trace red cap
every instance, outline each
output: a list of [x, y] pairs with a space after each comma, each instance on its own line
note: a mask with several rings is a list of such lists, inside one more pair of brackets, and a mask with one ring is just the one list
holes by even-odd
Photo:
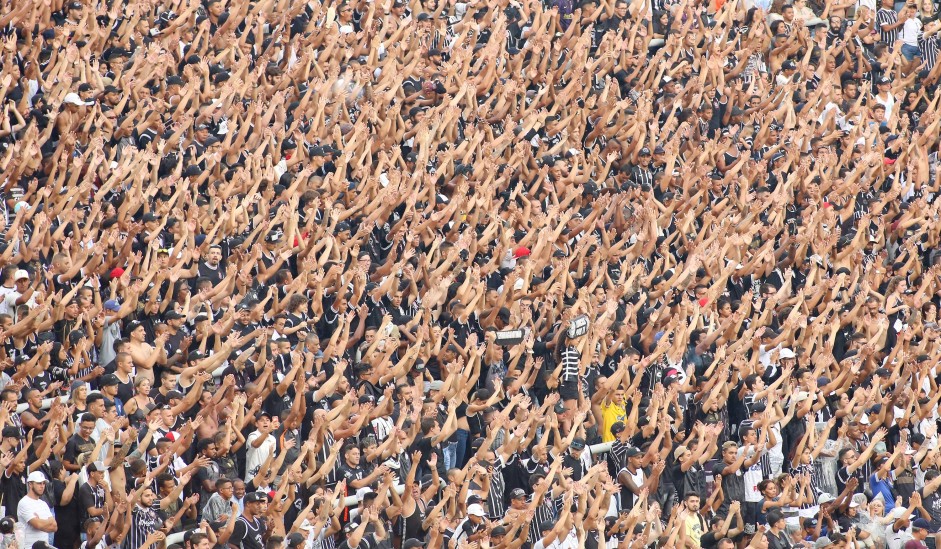
[[110, 273], [110, 277], [113, 279], [119, 278], [123, 275], [125, 271], [123, 268], [118, 267], [113, 269]]
[[532, 253], [528, 248], [520, 246], [514, 250], [513, 255], [516, 259], [528, 256]]

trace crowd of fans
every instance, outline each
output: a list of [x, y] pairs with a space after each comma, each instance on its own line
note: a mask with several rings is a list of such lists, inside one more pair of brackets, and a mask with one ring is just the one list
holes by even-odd
[[126, 0], [15, 0], [0, 3], [0, 234], [0, 549], [213, 549], [391, 549], [804, 548], [935, 549], [941, 526], [941, 456], [938, 439], [941, 326], [938, 45], [940, 23], [931, 0], [793, 0], [543, 0]]

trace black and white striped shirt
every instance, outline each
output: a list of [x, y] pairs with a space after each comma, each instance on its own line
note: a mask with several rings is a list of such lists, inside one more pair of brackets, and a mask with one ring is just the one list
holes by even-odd
[[[542, 538], [542, 533], [540, 530], [540, 525], [549, 521], [555, 521], [558, 516], [558, 506], [551, 496], [551, 492], [547, 492], [542, 502], [536, 508], [533, 519], [530, 525], [530, 530], [529, 539], [534, 542]], [[532, 495], [527, 503], [532, 504]], [[561, 497], [557, 499], [561, 500]]]
[[898, 16], [896, 10], [882, 8], [877, 11], [877, 20], [880, 32], [881, 41], [888, 44], [891, 48], [898, 38], [899, 33], [898, 29], [892, 30], [884, 30], [885, 26], [897, 24], [898, 20]]
[[[156, 511], [151, 508], [144, 508], [137, 504], [132, 511], [131, 524], [130, 528], [122, 546], [123, 549], [137, 549], [141, 548], [149, 535], [161, 526], [162, 521]], [[158, 544], [153, 544], [149, 549], [155, 549]]]
[[505, 494], [505, 483], [502, 472], [505, 466], [502, 457], [498, 456], [493, 465], [494, 471], [490, 479], [489, 496], [487, 502], [488, 519], [492, 520], [500, 520], [506, 515]]

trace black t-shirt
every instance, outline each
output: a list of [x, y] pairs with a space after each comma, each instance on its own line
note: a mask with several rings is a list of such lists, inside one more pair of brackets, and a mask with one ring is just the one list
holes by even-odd
[[266, 532], [266, 526], [263, 519], [257, 518], [250, 521], [242, 515], [236, 520], [233, 532], [229, 540], [230, 545], [235, 545], [243, 549], [264, 549], [263, 537]]
[[853, 473], [849, 473], [846, 467], [842, 467], [837, 470], [836, 481], [838, 492], [842, 492], [845, 488], [846, 484], [850, 479], [855, 477], [858, 481], [858, 485], [855, 493], [863, 493], [863, 489], [866, 484], [866, 482], [861, 473], [862, 469], [861, 467], [856, 469]]
[[76, 463], [78, 456], [83, 453], [92, 451], [95, 446], [95, 442], [92, 440], [86, 440], [76, 434], [68, 439], [65, 451], [64, 460], [70, 463]]
[[416, 441], [410, 449], [409, 453], [416, 451], [421, 451], [421, 457], [420, 466], [427, 470], [428, 466], [428, 460], [433, 452], [437, 455], [437, 466], [440, 477], [446, 476], [446, 472], [443, 467], [444, 459], [443, 453], [439, 447], [432, 445], [432, 439], [429, 437], [422, 437]]
[[766, 534], [769, 549], [790, 549], [791, 545], [786, 533], [783, 530], [780, 534], [776, 535], [769, 531]]
[[88, 483], [84, 483], [79, 489], [79, 496], [81, 507], [81, 513], [83, 520], [89, 518], [88, 510], [93, 508], [98, 509], [103, 508], [105, 503], [105, 494], [104, 490], [101, 486], [93, 487]]
[[702, 549], [711, 549], [717, 547], [720, 538], [718, 537], [716, 532], [710, 531], [701, 536], [700, 541], [700, 545]]
[[929, 495], [924, 495], [924, 490], [922, 490], [922, 500], [923, 506], [928, 512], [930, 516], [931, 531], [934, 532], [941, 530], [941, 494], [937, 491]]

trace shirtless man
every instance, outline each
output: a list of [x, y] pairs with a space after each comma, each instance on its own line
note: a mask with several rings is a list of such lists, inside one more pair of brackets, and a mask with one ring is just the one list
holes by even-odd
[[156, 348], [145, 341], [146, 333], [143, 325], [138, 321], [133, 321], [129, 323], [127, 332], [129, 340], [128, 351], [137, 370], [136, 379], [149, 379], [153, 384], [154, 378], [153, 368], [155, 364], [166, 365], [167, 358], [164, 344], [167, 337], [166, 331], [157, 336], [155, 342]]

